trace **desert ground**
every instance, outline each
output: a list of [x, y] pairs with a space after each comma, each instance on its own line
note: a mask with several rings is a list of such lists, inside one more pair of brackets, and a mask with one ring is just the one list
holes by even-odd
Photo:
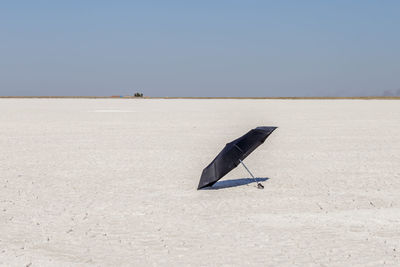
[[[0, 99], [0, 266], [303, 266], [400, 266], [400, 100], [278, 100], [212, 99], [206, 100], [168, 99]], [[266, 188], [258, 190], [247, 172], [240, 165], [209, 190], [196, 190], [202, 171], [226, 144], [256, 126], [275, 126], [279, 127], [245, 162]]]

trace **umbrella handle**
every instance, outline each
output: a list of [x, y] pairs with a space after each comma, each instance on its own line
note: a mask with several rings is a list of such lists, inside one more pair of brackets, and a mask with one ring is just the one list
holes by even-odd
[[239, 159], [239, 161], [251, 176], [257, 184], [257, 188], [262, 189], [265, 187], [260, 183], [258, 182], [254, 176], [243, 162], [243, 161]]

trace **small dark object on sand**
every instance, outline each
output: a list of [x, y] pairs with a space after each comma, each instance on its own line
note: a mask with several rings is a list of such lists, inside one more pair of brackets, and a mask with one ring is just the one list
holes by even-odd
[[264, 189], [264, 186], [260, 183], [258, 183], [257, 186], [258, 189]]

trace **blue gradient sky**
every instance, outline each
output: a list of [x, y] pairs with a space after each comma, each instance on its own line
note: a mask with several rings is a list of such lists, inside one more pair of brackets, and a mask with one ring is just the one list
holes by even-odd
[[400, 86], [400, 1], [253, 1], [218, 0], [210, 1], [88, 1], [0, 1], [0, 95], [127, 95], [139, 91], [149, 96], [350, 96], [381, 95], [386, 90], [397, 90]]

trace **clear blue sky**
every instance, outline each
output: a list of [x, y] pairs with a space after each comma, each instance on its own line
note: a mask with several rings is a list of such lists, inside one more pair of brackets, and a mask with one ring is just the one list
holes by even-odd
[[127, 95], [139, 91], [149, 96], [328, 96], [381, 95], [384, 90], [397, 90], [400, 86], [400, 1], [371, 1], [367, 0], [351, 1], [257, 1], [251, 0], [149, 1], [73, 1], [15, 1], [0, 2], [0, 95]]

